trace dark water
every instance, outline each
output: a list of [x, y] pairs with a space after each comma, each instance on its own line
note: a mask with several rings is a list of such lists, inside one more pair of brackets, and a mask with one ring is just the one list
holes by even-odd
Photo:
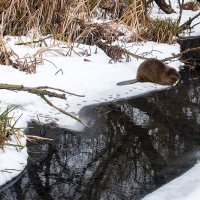
[[182, 72], [183, 79], [179, 85], [168, 90], [158, 92], [154, 92], [145, 96], [104, 105], [96, 105], [83, 108], [80, 113], [81, 116], [87, 116], [89, 127], [83, 132], [74, 132], [67, 130], [56, 128], [52, 125], [42, 127], [35, 123], [30, 123], [34, 128], [26, 131], [27, 133], [39, 135], [41, 131], [48, 137], [54, 139], [54, 141], [41, 141], [32, 143], [28, 143], [29, 158], [27, 168], [22, 176], [17, 182], [7, 189], [0, 193], [0, 200], [67, 200], [91, 200], [139, 200], [145, 195], [178, 176], [193, 166], [196, 161], [200, 158], [200, 74], [196, 72], [192, 74]]

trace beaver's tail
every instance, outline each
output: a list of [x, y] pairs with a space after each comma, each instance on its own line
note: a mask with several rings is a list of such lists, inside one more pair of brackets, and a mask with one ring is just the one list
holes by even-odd
[[116, 84], [119, 86], [131, 84], [137, 83], [139, 81], [137, 79], [133, 79], [131, 80], [123, 81]]

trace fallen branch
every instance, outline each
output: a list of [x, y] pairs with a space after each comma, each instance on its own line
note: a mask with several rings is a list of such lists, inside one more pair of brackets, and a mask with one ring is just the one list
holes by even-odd
[[[117, 47], [118, 54], [116, 58], [116, 55], [114, 53], [110, 54], [110, 52], [106, 49], [110, 50], [115, 47], [116, 49], [116, 46], [108, 45], [101, 42], [102, 43], [98, 43], [99, 48], [100, 48], [110, 57], [114, 60], [115, 57], [116, 60], [114, 61], [118, 61], [122, 56], [123, 55], [127, 56], [131, 56], [135, 58], [136, 59], [141, 59], [145, 60], [149, 58], [146, 57], [137, 55], [137, 54], [132, 53], [125, 49], [118, 46]], [[171, 60], [175, 58], [181, 57], [184, 54], [194, 51], [200, 50], [200, 47], [196, 47], [194, 48], [188, 49], [172, 56], [161, 60], [163, 62]]]
[[190, 28], [190, 26], [194, 19], [195, 19], [200, 16], [200, 11], [199, 13], [194, 16], [195, 17], [189, 18], [189, 20], [185, 22], [185, 23], [180, 26], [181, 29], [182, 27], [182, 30], [186, 30], [186, 29]]
[[45, 86], [40, 86], [35, 88], [40, 89], [51, 89], [56, 90], [61, 92], [66, 93], [70, 95], [81, 97], [85, 97], [85, 95], [79, 95], [74, 93], [68, 92], [64, 90], [51, 87]]
[[[64, 93], [63, 94], [59, 94], [54, 92], [49, 91], [45, 89], [41, 89], [36, 87], [26, 87], [22, 85], [18, 85], [6, 84], [0, 84], [0, 89], [14, 90], [21, 91], [25, 91], [33, 94], [40, 95], [48, 95], [50, 97], [56, 97], [62, 99], [66, 99], [66, 97]], [[53, 88], [49, 88], [51, 89], [57, 90], [59, 89]], [[47, 88], [48, 90], [48, 87], [46, 87]]]
[[50, 38], [52, 38], [52, 36], [47, 36], [47, 37], [39, 39], [40, 40], [35, 40], [28, 42], [24, 42], [18, 43], [15, 45], [22, 45], [33, 44], [43, 42], [47, 39]]
[[26, 133], [26, 138], [27, 136], [28, 140], [32, 141], [30, 140], [42, 140], [53, 141], [53, 139], [41, 137], [41, 136], [27, 135]]
[[43, 95], [41, 95], [41, 98], [48, 104], [52, 107], [59, 111], [60, 112], [76, 120], [85, 126], [78, 116], [76, 116], [61, 109], [56, 106], [51, 102]]
[[[59, 111], [60, 112], [76, 120], [82, 124], [84, 125], [78, 116], [76, 116], [65, 111], [57, 107], [45, 97], [45, 95], [50, 97], [54, 97], [62, 99], [66, 99], [65, 93], [72, 95], [80, 97], [84, 97], [84, 95], [80, 95], [68, 92], [64, 90], [56, 88], [46, 86], [32, 87], [26, 87], [22, 85], [3, 84], [1, 82], [0, 86], [0, 89], [14, 90], [17, 91], [25, 91], [30, 93], [35, 94], [39, 96], [48, 104], [52, 107]], [[55, 92], [49, 91], [48, 89], [57, 91], [62, 92], [62, 94]]]
[[200, 47], [194, 47], [196, 48], [191, 48], [181, 52], [172, 56], [161, 60], [161, 61], [165, 62], [166, 61], [172, 60], [172, 59], [180, 57], [185, 54], [190, 52], [200, 50]]
[[126, 55], [131, 56], [137, 59], [141, 59], [145, 60], [149, 58], [146, 57], [137, 55], [128, 51], [129, 50], [123, 49], [123, 53]]

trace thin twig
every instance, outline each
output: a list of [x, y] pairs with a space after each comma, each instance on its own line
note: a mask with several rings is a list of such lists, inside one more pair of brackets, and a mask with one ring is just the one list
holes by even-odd
[[179, 0], [178, 0], [179, 8], [180, 9], [179, 13], [179, 17], [177, 21], [178, 26], [179, 25], [182, 17], [183, 8], [184, 0], [182, 0], [182, 2]]
[[69, 94], [75, 96], [81, 97], [85, 97], [85, 95], [79, 95], [74, 93], [68, 92], [62, 89], [56, 88], [45, 86], [39, 86], [35, 88], [40, 89], [50, 89], [58, 91], [63, 92], [67, 94]]
[[61, 109], [56, 106], [51, 102], [43, 95], [41, 95], [41, 98], [48, 104], [52, 107], [59, 111], [60, 112], [76, 120], [81, 123], [81, 124], [85, 126], [78, 116], [76, 116]]
[[47, 36], [47, 37], [39, 39], [40, 40], [35, 40], [28, 42], [15, 43], [17, 44], [15, 45], [23, 45], [31, 44], [35, 43], [33, 44], [45, 41], [47, 39], [53, 37], [51, 36]]
[[194, 48], [188, 49], [179, 53], [167, 58], [160, 60], [164, 62], [166, 61], [171, 60], [172, 60], [172, 59], [180, 57], [184, 54], [194, 51], [200, 50], [200, 47], [196, 47]]
[[144, 60], [149, 58], [146, 57], [137, 55], [128, 51], [129, 50], [123, 49], [123, 53], [127, 55], [131, 56], [137, 59], [143, 59]]
[[60, 72], [61, 72], [63, 76], [63, 71], [64, 70], [60, 69], [54, 74], [56, 75]]
[[194, 16], [195, 17], [189, 18], [189, 20], [185, 22], [185, 23], [180, 26], [181, 29], [182, 27], [182, 30], [188, 29], [190, 26], [193, 20], [200, 16], [200, 11], [199, 13]]
[[[41, 96], [39, 95], [48, 95], [50, 97], [56, 97], [62, 99], [66, 99], [66, 98], [65, 94], [60, 94], [53, 92], [43, 89], [42, 89], [35, 87], [26, 87], [22, 85], [18, 85], [6, 84], [1, 83], [0, 85], [0, 89], [15, 90], [20, 91], [24, 91], [34, 94]], [[57, 89], [55, 88], [50, 88], [55, 90]], [[59, 90], [58, 88], [57, 90]]]
[[15, 144], [5, 143], [6, 146], [9, 146], [18, 147], [22, 149], [25, 147], [22, 145]]
[[33, 139], [44, 140], [53, 141], [53, 139], [41, 137], [40, 136], [26, 135], [27, 138]]

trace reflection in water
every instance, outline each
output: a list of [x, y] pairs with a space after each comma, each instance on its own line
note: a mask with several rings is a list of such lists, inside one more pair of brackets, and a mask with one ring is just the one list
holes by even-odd
[[42, 127], [32, 122], [28, 125], [35, 128], [26, 131], [30, 134], [35, 134], [40, 132], [41, 128], [46, 131], [46, 136], [55, 140], [53, 141], [41, 141], [28, 144], [30, 158], [24, 175], [11, 187], [0, 194], [0, 199], [5, 200], [30, 200], [34, 199], [43, 200], [74, 200], [78, 199], [85, 200], [139, 200], [141, 197], [176, 177], [192, 166], [200, 156], [200, 137], [199, 133], [200, 123], [200, 78], [194, 74], [191, 81], [187, 76], [187, 74], [183, 74], [184, 77], [182, 83], [178, 86], [165, 91], [155, 92], [144, 97], [140, 97], [120, 102], [111, 103], [110, 105], [97, 105], [86, 107], [80, 111], [80, 115], [87, 116], [87, 120], [90, 125], [84, 132], [78, 133], [50, 126]]

